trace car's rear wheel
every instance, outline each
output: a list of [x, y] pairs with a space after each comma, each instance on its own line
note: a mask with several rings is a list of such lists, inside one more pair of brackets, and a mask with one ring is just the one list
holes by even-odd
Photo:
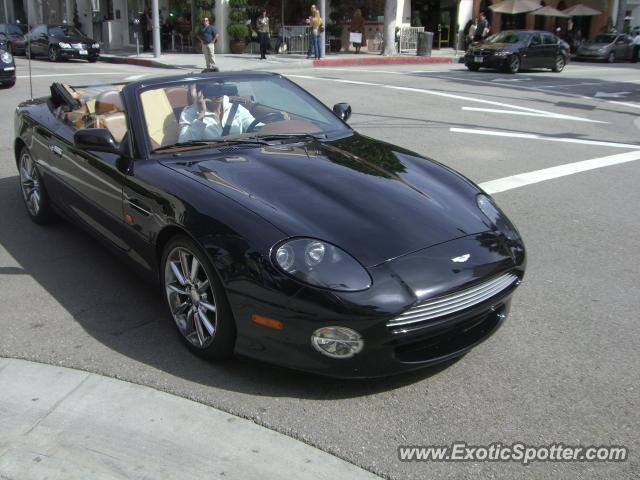
[[52, 209], [50, 200], [40, 176], [36, 164], [27, 148], [26, 147], [21, 150], [19, 161], [19, 174], [22, 194], [24, 202], [30, 217], [35, 223], [40, 224], [46, 223], [52, 219], [54, 215]]
[[54, 46], [50, 46], [48, 52], [48, 59], [52, 62], [58, 62], [59, 60], [59, 54], [57, 50]]
[[211, 360], [222, 360], [232, 356], [236, 335], [235, 323], [223, 287], [206, 255], [192, 240], [185, 236], [176, 236], [165, 247], [161, 265], [163, 285], [166, 303], [181, 336], [189, 349], [198, 356]]
[[512, 55], [508, 60], [507, 67], [507, 71], [512, 74], [513, 74], [517, 73], [520, 69], [520, 57], [517, 55]]
[[608, 56], [607, 57], [607, 62], [609, 63], [613, 63], [616, 61], [616, 57], [615, 52], [610, 52]]
[[565, 62], [565, 57], [562, 55], [558, 55], [555, 60], [552, 70], [554, 72], [560, 72], [564, 69], [566, 61]]
[[466, 65], [469, 70], [474, 72], [479, 71], [480, 67], [477, 65], [471, 64], [467, 64], [469, 65]]

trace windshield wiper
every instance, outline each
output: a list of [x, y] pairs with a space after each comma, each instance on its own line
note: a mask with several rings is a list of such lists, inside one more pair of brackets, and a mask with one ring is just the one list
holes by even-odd
[[176, 143], [171, 145], [160, 147], [153, 150], [153, 153], [160, 153], [178, 148], [187, 148], [194, 147], [192, 148], [209, 147], [218, 147], [230, 145], [246, 144], [255, 145], [269, 145], [269, 142], [252, 137], [245, 139], [213, 140], [196, 140]]
[[257, 135], [253, 138], [264, 140], [276, 140], [297, 139], [320, 140], [326, 139], [326, 134], [316, 135], [308, 133], [304, 133], [292, 134], [282, 133], [284, 134], [261, 134]]

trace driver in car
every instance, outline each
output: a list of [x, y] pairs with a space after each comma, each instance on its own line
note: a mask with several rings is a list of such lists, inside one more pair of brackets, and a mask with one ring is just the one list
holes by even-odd
[[[180, 129], [179, 142], [184, 142], [204, 140], [214, 140], [224, 136], [246, 132], [255, 120], [254, 116], [242, 105], [230, 102], [229, 94], [233, 94], [234, 86], [219, 84], [201, 84], [196, 86], [196, 94], [194, 103], [185, 107], [181, 113], [179, 123]], [[257, 123], [255, 127], [262, 127], [263, 123]]]

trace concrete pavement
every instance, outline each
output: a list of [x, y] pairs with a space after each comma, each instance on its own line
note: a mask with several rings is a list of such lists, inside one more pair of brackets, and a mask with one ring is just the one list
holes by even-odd
[[[375, 53], [348, 53], [332, 54], [319, 60], [307, 59], [306, 55], [290, 54], [268, 55], [266, 61], [261, 61], [258, 54], [216, 54], [216, 62], [223, 71], [238, 70], [271, 70], [275, 69], [332, 66], [342, 66], [404, 64], [453, 63], [457, 62], [462, 52], [451, 49], [432, 50], [432, 57], [419, 57], [415, 55], [403, 55], [391, 57], [385, 57]], [[152, 53], [144, 53], [136, 54], [135, 50], [127, 49], [100, 54], [100, 59], [105, 62], [162, 68], [195, 69], [203, 69], [205, 65], [204, 56], [200, 53], [164, 53], [156, 59]]]
[[82, 371], [21, 360], [0, 358], [0, 479], [102, 479], [125, 478], [165, 479], [217, 478], [251, 480], [295, 478], [300, 479], [373, 479], [378, 477], [351, 464], [289, 437], [257, 425], [252, 422], [186, 399], [141, 386]]

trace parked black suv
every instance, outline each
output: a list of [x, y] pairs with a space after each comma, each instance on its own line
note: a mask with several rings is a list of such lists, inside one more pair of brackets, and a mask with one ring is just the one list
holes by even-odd
[[64, 58], [79, 58], [88, 60], [90, 62], [95, 62], [99, 56], [100, 50], [99, 44], [94, 40], [85, 35], [73, 26], [65, 24], [49, 24], [47, 25], [36, 25], [31, 31], [29, 35], [31, 39], [30, 45], [27, 45], [27, 56], [35, 57], [39, 55], [46, 56], [53, 62], [58, 61]]

